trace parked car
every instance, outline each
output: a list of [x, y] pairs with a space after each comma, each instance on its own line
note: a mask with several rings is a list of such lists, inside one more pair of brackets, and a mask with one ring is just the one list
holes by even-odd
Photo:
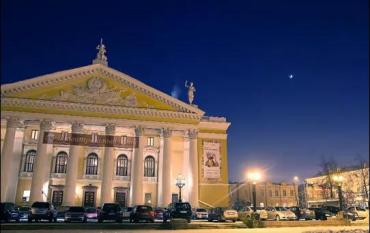
[[28, 217], [28, 222], [32, 222], [34, 220], [37, 222], [42, 219], [49, 220], [49, 222], [53, 222], [52, 221], [56, 222], [57, 220], [57, 211], [51, 203], [47, 202], [34, 202], [31, 207], [31, 212], [29, 216]]
[[104, 203], [98, 216], [98, 222], [102, 222], [105, 220], [113, 220], [117, 222], [122, 222], [123, 216], [122, 210], [119, 204], [115, 203]]
[[215, 220], [218, 221], [225, 221], [230, 220], [234, 222], [238, 219], [238, 213], [236, 210], [226, 209], [225, 209], [221, 207], [217, 207], [209, 210], [208, 217], [208, 221], [210, 221], [210, 222]]
[[243, 217], [249, 218], [253, 215], [254, 211], [252, 207], [246, 207], [242, 208], [239, 212], [238, 210], [238, 217], [241, 218], [245, 218]]
[[175, 218], [179, 218], [186, 219], [190, 224], [192, 216], [192, 211], [190, 203], [186, 202], [177, 202], [175, 203], [171, 203], [168, 207], [167, 214], [164, 215], [164, 217], [163, 221], [165, 222], [170, 219]]
[[20, 221], [27, 221], [31, 211], [31, 208], [26, 206], [22, 206], [24, 207], [19, 207], [19, 215]]
[[193, 219], [208, 219], [208, 211], [206, 209], [202, 208], [196, 208], [194, 211]]
[[80, 222], [86, 222], [87, 219], [85, 215], [85, 209], [84, 207], [74, 206], [72, 207], [70, 207], [65, 213], [65, 222], [79, 221]]
[[315, 219], [315, 212], [312, 210], [305, 208], [303, 208], [296, 206], [288, 208], [296, 215], [298, 220], [300, 219], [309, 220]]
[[130, 216], [130, 222], [132, 222], [136, 223], [142, 220], [148, 222], [154, 222], [154, 212], [151, 206], [143, 205], [136, 205], [138, 206], [134, 206]]
[[97, 220], [99, 215], [98, 209], [93, 207], [89, 207], [85, 209], [85, 211], [86, 221], [93, 220]]
[[277, 220], [275, 221], [286, 220], [293, 220], [297, 219], [296, 215], [291, 211], [284, 207], [268, 207], [266, 209], [268, 213], [268, 219]]
[[335, 215], [340, 211], [340, 208], [335, 206], [323, 206], [321, 207], [329, 211]]
[[256, 207], [256, 211], [259, 215], [259, 219], [263, 220], [267, 220], [268, 218], [268, 213], [264, 207]]
[[0, 203], [0, 219], [1, 223], [3, 221], [7, 222], [14, 221], [18, 222], [20, 221], [20, 217], [19, 213], [18, 208], [14, 203], [8, 202], [2, 202], [4, 203]]
[[309, 209], [314, 211], [315, 215], [315, 219], [318, 220], [327, 220], [329, 218], [334, 218], [335, 216], [335, 214], [326, 209], [322, 208], [309, 208]]
[[132, 207], [123, 207], [122, 209], [123, 215], [122, 213], [123, 219], [130, 219], [130, 216], [133, 209]]
[[357, 219], [362, 220], [369, 217], [369, 211], [364, 208], [360, 207], [353, 206], [355, 207], [349, 207], [346, 212], [353, 213], [354, 217], [355, 215], [356, 221]]
[[163, 208], [156, 208], [154, 211], [154, 219], [159, 220], [163, 220], [165, 211]]

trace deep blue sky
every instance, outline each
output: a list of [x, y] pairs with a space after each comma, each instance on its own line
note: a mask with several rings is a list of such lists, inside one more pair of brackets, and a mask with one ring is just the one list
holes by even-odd
[[[232, 124], [229, 131], [229, 177], [233, 181], [242, 179], [247, 167], [259, 166], [266, 168], [267, 178], [275, 181], [290, 180], [295, 175], [306, 177], [317, 173], [322, 156], [333, 157], [340, 163], [346, 165], [354, 163], [354, 156], [358, 153], [365, 157], [369, 155], [368, 61], [368, 0], [323, 0], [277, 1], [273, 0], [209, 1], [74, 1], [36, 1], [2, 0], [1, 33], [1, 69], [2, 83], [8, 83], [52, 72], [90, 64], [96, 53], [95, 47], [102, 36], [108, 49], [109, 65], [167, 93], [171, 93], [174, 88], [181, 90], [179, 99], [186, 100], [186, 91], [183, 85], [185, 80], [193, 80], [197, 89], [195, 101], [210, 116], [225, 116]], [[294, 74], [295, 78], [289, 79], [289, 74]]]

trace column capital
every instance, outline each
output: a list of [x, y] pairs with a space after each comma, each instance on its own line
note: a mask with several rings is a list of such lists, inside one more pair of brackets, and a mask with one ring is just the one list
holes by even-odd
[[53, 129], [55, 127], [55, 123], [54, 121], [46, 120], [42, 120], [40, 124], [40, 130], [43, 131], [47, 131]]
[[71, 127], [72, 129], [72, 133], [81, 133], [83, 132], [84, 124], [77, 122], [73, 122]]
[[7, 121], [7, 127], [10, 128], [20, 128], [24, 127], [23, 121], [22, 121], [18, 118], [14, 117], [10, 117]]
[[141, 126], [137, 126], [135, 129], [135, 134], [138, 138], [138, 136], [143, 136], [144, 132], [144, 128]]
[[167, 138], [172, 136], [173, 130], [170, 128], [163, 128], [162, 131], [163, 136]]
[[190, 139], [196, 139], [198, 135], [198, 132], [200, 132], [196, 129], [189, 129], [188, 131], [188, 135]]
[[105, 128], [105, 133], [108, 135], [113, 135], [115, 134], [115, 130], [116, 128], [115, 124], [107, 124]]

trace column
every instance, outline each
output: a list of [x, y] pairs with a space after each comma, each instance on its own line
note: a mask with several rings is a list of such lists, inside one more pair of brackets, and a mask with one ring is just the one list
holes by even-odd
[[21, 159], [22, 155], [22, 147], [24, 132], [23, 125], [21, 121], [16, 118], [10, 118], [7, 122], [7, 127], [1, 157], [1, 202], [15, 202], [16, 193]]
[[171, 180], [172, 175], [171, 172], [171, 149], [172, 151], [171, 144], [171, 140], [172, 130], [170, 129], [164, 129], [163, 132], [164, 139], [163, 152], [163, 172], [162, 187], [163, 205], [166, 206], [171, 203], [171, 194], [172, 196], [171, 189], [171, 184], [175, 182]]
[[161, 133], [160, 138], [159, 156], [158, 163], [158, 184], [157, 188], [158, 192], [157, 197], [157, 206], [163, 207], [163, 193], [162, 195], [163, 187], [162, 183], [163, 179], [163, 150], [164, 142], [163, 133]]
[[[40, 126], [40, 132], [38, 141], [37, 150], [33, 171], [30, 198], [30, 203], [38, 201], [46, 201], [47, 199], [51, 161], [53, 150], [53, 137], [51, 136], [47, 138], [44, 135], [46, 133], [53, 129], [55, 123], [51, 121], [47, 120], [42, 120]], [[46, 138], [44, 142], [44, 137]]]
[[144, 168], [143, 153], [143, 149], [145, 145], [144, 129], [140, 127], [139, 127], [135, 129], [136, 136], [138, 139], [138, 148], [135, 149], [134, 158], [134, 169], [133, 174], [131, 174], [133, 177], [131, 186], [132, 188], [132, 205], [140, 205], [144, 204], [143, 184]]
[[112, 143], [106, 143], [108, 144], [112, 144], [112, 146], [108, 145], [105, 148], [104, 154], [103, 175], [101, 190], [101, 205], [102, 207], [103, 203], [113, 202], [112, 189], [113, 189], [112, 184], [113, 175], [114, 167], [114, 156], [113, 139], [115, 132], [115, 125], [111, 124], [107, 125], [105, 130], [108, 137], [107, 140], [112, 140]]
[[197, 143], [197, 139], [198, 131], [196, 130], [189, 130], [189, 138], [190, 142], [189, 149], [189, 153], [190, 165], [189, 174], [191, 177], [191, 184], [189, 184], [190, 188], [190, 203], [192, 207], [198, 207], [199, 205], [198, 200], [199, 202], [199, 184], [198, 171], [199, 173], [198, 166], [198, 160]]
[[[72, 206], [76, 205], [75, 200], [77, 194], [76, 193], [76, 188], [78, 173], [78, 165], [79, 159], [83, 154], [84, 150], [83, 146], [72, 143], [70, 147], [68, 159], [67, 164], [67, 169], [65, 185], [63, 195], [63, 206]], [[72, 123], [72, 140], [70, 141], [75, 142], [74, 138], [76, 138], [76, 134], [80, 134], [83, 133], [83, 124], [77, 122], [73, 122], [75, 123]]]

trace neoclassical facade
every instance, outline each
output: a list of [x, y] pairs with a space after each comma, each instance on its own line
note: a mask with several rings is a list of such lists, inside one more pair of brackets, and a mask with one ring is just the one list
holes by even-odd
[[128, 206], [145, 203], [154, 206], [165, 206], [178, 199], [178, 190], [175, 179], [181, 174], [185, 179], [186, 184], [183, 190], [183, 200], [188, 201], [194, 206], [229, 206], [228, 190], [227, 131], [230, 124], [224, 117], [208, 117], [196, 105], [183, 102], [151, 87], [127, 75], [109, 67], [105, 55], [105, 48], [101, 43], [97, 57], [91, 65], [53, 73], [1, 86], [1, 201], [15, 202], [20, 205], [28, 204], [38, 201], [51, 201], [57, 206], [81, 205], [86, 206], [100, 206], [106, 202], [115, 202]]

